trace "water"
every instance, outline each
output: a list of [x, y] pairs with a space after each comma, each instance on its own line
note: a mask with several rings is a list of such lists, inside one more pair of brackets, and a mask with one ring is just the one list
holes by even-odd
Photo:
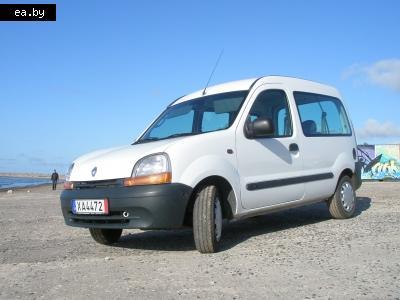
[[35, 186], [43, 184], [51, 183], [51, 180], [47, 178], [39, 178], [21, 177], [1, 176], [0, 177], [0, 189], [6, 189], [20, 187], [26, 187]]

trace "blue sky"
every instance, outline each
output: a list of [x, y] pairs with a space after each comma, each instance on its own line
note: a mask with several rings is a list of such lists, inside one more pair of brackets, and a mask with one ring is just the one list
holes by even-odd
[[57, 1], [57, 22], [0, 22], [0, 172], [50, 172], [54, 167], [64, 173], [70, 161], [82, 154], [96, 149], [129, 143], [175, 98], [203, 87], [222, 48], [225, 52], [210, 84], [271, 74], [295, 76], [330, 84], [338, 88], [343, 95], [358, 133], [358, 142], [393, 143], [400, 142], [400, 17], [400, 1], [159, 1]]

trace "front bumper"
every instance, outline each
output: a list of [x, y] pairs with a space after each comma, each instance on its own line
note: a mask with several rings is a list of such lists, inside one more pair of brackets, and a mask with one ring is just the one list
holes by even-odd
[[[61, 195], [61, 206], [66, 225], [89, 228], [119, 228], [123, 229], [128, 228], [159, 229], [180, 228], [183, 224], [186, 208], [192, 191], [192, 187], [177, 183], [168, 184], [128, 187], [112, 187], [64, 190]], [[109, 198], [109, 215], [77, 215], [72, 213], [71, 206], [72, 199], [102, 199]], [[123, 212], [129, 212], [129, 217], [123, 217]]]

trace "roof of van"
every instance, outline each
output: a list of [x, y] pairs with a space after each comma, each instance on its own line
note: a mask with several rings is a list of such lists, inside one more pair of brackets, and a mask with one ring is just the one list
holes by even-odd
[[293, 77], [283, 76], [266, 76], [258, 78], [253, 78], [229, 82], [207, 87], [205, 95], [203, 95], [204, 88], [193, 93], [184, 96], [176, 100], [172, 105], [173, 105], [204, 96], [233, 91], [248, 90], [254, 87], [255, 88], [262, 85], [273, 84], [285, 84], [290, 86], [293, 91], [304, 91], [323, 94], [329, 95], [335, 97], [340, 98], [340, 94], [334, 87], [316, 82], [308, 80]]

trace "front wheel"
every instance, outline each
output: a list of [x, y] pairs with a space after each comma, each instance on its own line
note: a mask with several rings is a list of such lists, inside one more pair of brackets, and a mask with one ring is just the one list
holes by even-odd
[[217, 251], [219, 242], [221, 238], [222, 228], [222, 212], [220, 200], [216, 186], [210, 185], [201, 189], [196, 198], [193, 211], [193, 231], [196, 248], [200, 253], [213, 253]]
[[89, 228], [90, 233], [93, 239], [97, 242], [104, 245], [109, 245], [117, 242], [120, 238], [122, 233], [122, 229], [111, 229], [93, 228]]
[[354, 214], [356, 206], [356, 195], [353, 186], [351, 178], [347, 176], [343, 176], [340, 180], [333, 196], [328, 201], [329, 212], [333, 218], [340, 219], [351, 218]]

